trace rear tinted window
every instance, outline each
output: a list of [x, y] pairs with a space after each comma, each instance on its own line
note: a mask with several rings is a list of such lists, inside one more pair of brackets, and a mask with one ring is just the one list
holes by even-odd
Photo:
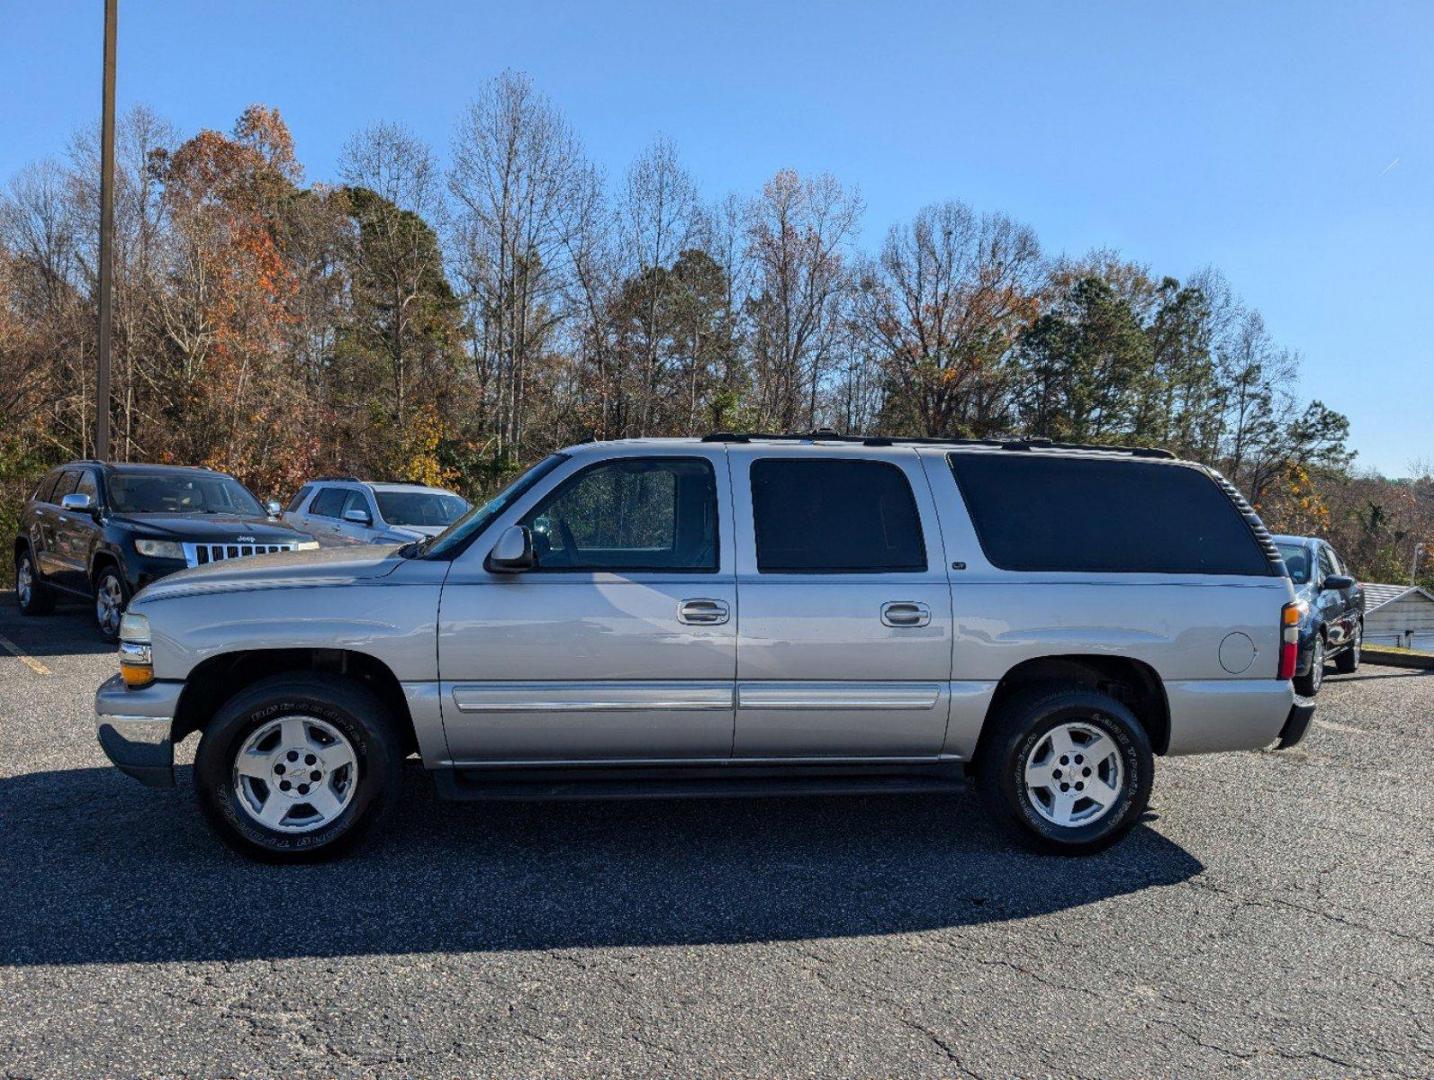
[[926, 555], [917, 509], [909, 483], [900, 468], [887, 462], [837, 459], [770, 459], [755, 460], [750, 468], [758, 570], [764, 573], [876, 573], [926, 570]]
[[291, 513], [297, 512], [304, 500], [312, 489], [310, 485], [305, 485], [297, 492], [286, 508], [286, 512]]
[[1303, 544], [1278, 543], [1277, 548], [1285, 564], [1290, 578], [1296, 584], [1306, 584], [1310, 581], [1311, 567], [1310, 555], [1307, 546]]
[[1245, 519], [1212, 479], [1197, 469], [1126, 460], [1114, 461], [1032, 455], [966, 453], [949, 455], [950, 461], [986, 557], [999, 568], [1024, 571], [1269, 575], [1272, 570]]
[[44, 478], [34, 494], [34, 500], [41, 502], [52, 502], [56, 500], [52, 495], [53, 490], [63, 474], [63, 470], [54, 470]]
[[329, 487], [320, 489], [310, 505], [308, 513], [314, 515], [339, 518], [349, 493], [348, 489]]

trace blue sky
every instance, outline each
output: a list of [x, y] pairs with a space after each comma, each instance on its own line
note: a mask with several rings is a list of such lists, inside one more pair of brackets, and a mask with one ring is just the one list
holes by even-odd
[[[227, 128], [250, 101], [277, 105], [290, 123], [310, 179], [330, 179], [344, 138], [376, 118], [402, 120], [444, 152], [457, 115], [483, 81], [507, 66], [528, 72], [568, 115], [594, 158], [616, 177], [656, 133], [670, 137], [708, 195], [753, 191], [778, 167], [831, 172], [863, 192], [867, 245], [926, 203], [952, 197], [1029, 222], [1052, 254], [1108, 246], [1177, 278], [1213, 263], [1266, 319], [1277, 339], [1305, 356], [1301, 391], [1349, 414], [1359, 463], [1399, 476], [1414, 458], [1434, 458], [1434, 351], [1427, 328], [1434, 277], [1434, 3], [1319, 4], [979, 3], [600, 3], [291, 0], [287, 3], [121, 0], [118, 101], [149, 104], [184, 130]], [[100, 0], [0, 1], [0, 181], [34, 158], [62, 152], [72, 130], [98, 114]]]

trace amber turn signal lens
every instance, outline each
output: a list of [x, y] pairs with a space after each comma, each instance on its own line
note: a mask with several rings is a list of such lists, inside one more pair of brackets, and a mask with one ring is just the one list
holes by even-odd
[[120, 671], [125, 684], [131, 688], [141, 688], [148, 685], [154, 681], [153, 669], [151, 665], [145, 664], [134, 664], [121, 660]]

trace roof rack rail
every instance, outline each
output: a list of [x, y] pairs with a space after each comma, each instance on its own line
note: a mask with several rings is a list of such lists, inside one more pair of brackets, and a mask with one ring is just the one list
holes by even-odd
[[1043, 449], [1089, 451], [1126, 454], [1131, 456], [1164, 459], [1174, 459], [1175, 455], [1171, 451], [1161, 448], [1138, 446], [1123, 446], [1108, 444], [1060, 442], [1044, 438], [1029, 438], [1001, 442], [1002, 448], [1010, 450], [1024, 450]]
[[357, 476], [336, 474], [334, 475], [323, 475], [312, 478], [310, 482], [346, 482], [363, 483]]
[[703, 442], [749, 443], [753, 441], [839, 441], [874, 447], [905, 445], [948, 446], [978, 446], [1014, 451], [1049, 450], [1099, 452], [1158, 459], [1174, 459], [1174, 453], [1161, 448], [1090, 443], [1065, 442], [1036, 437], [1019, 439], [979, 438], [955, 438], [867, 435], [842, 435], [829, 428], [820, 428], [810, 432], [767, 433], [757, 432], [747, 433], [715, 432], [702, 437]]

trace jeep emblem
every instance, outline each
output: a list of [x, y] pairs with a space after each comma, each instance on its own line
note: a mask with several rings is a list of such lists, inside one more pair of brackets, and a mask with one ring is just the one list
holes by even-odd
[[236, 537], [236, 542], [255, 542], [256, 538], [252, 536], [247, 536], [241, 535]]

